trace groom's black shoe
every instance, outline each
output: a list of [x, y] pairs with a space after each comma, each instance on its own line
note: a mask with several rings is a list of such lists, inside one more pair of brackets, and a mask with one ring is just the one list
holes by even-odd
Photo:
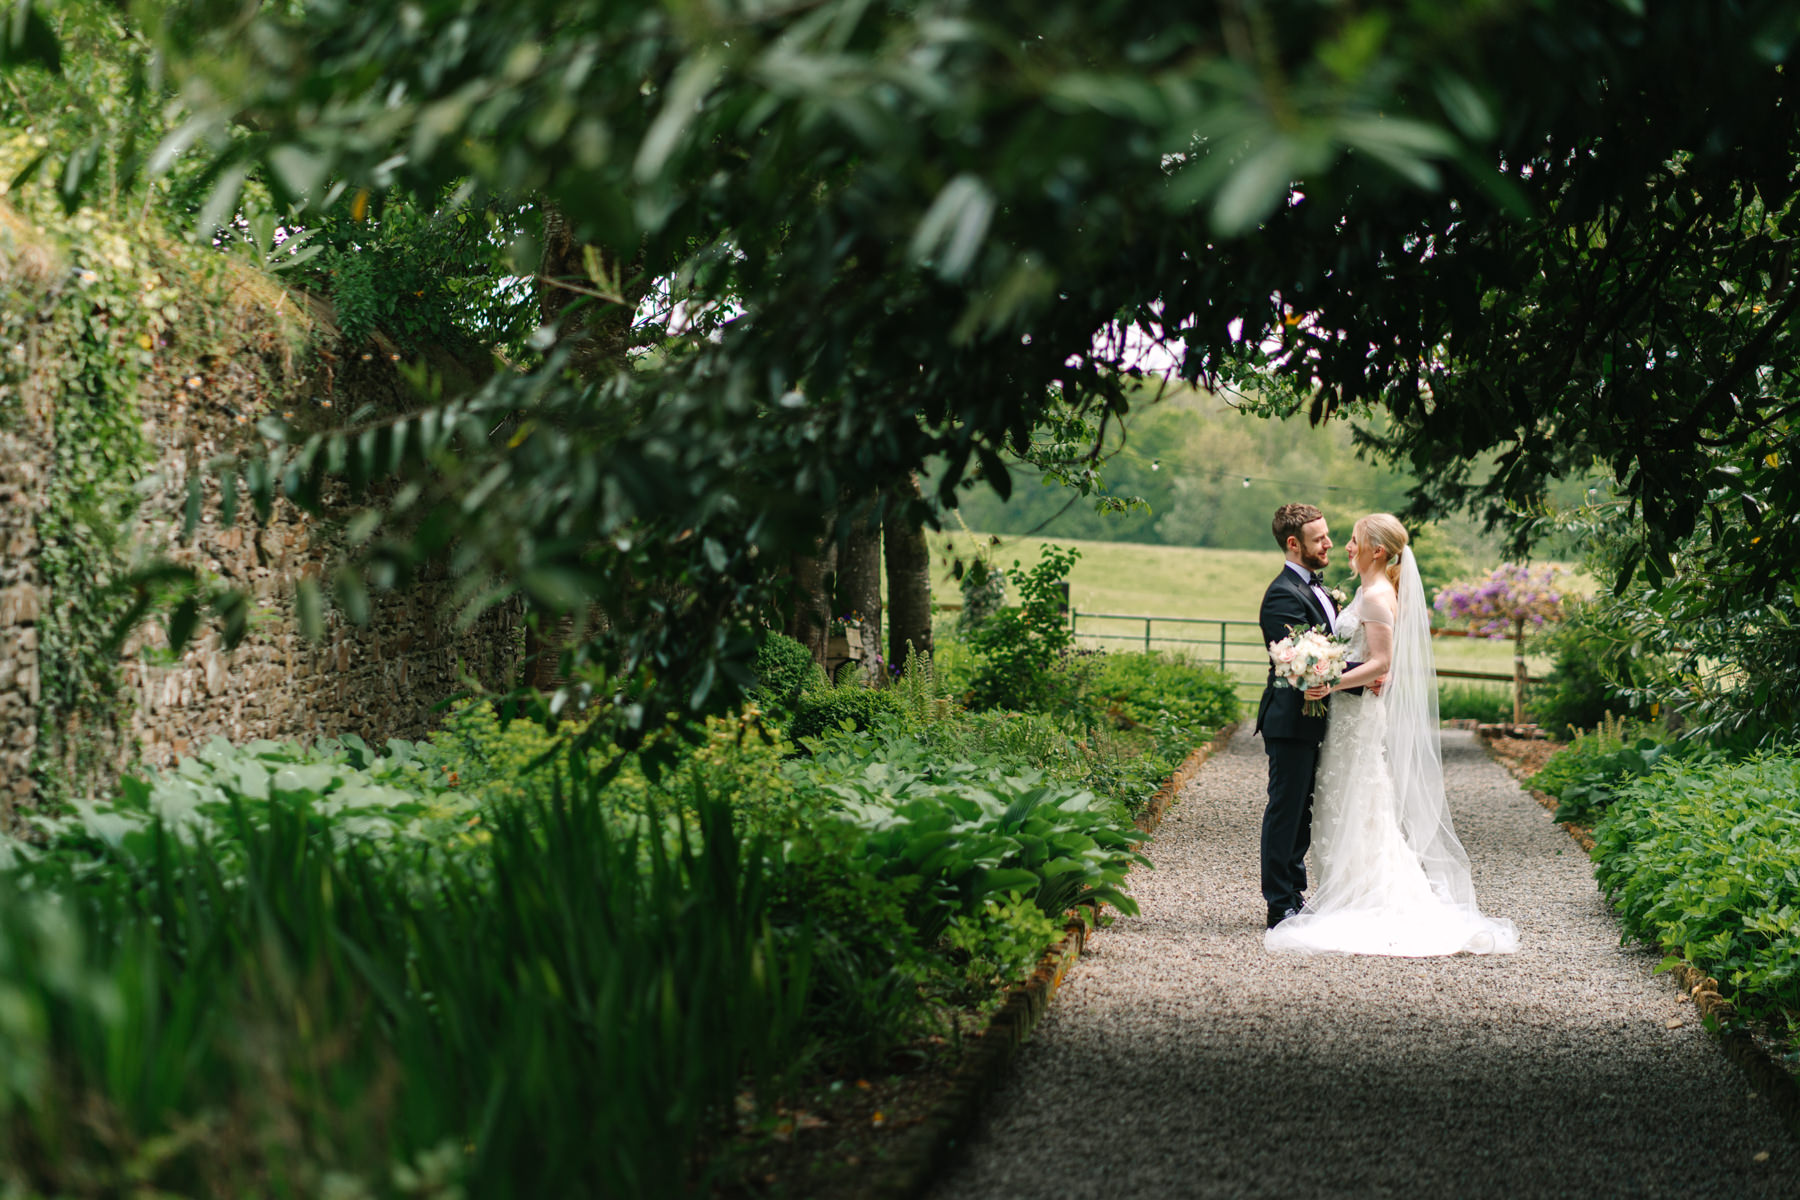
[[1272, 929], [1283, 921], [1300, 913], [1301, 909], [1297, 907], [1286, 907], [1281, 909], [1269, 908], [1267, 915], [1267, 928]]

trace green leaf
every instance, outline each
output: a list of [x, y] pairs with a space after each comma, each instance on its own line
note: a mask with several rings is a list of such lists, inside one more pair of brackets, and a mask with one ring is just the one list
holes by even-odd
[[201, 237], [209, 241], [217, 231], [229, 223], [236, 209], [244, 183], [250, 172], [249, 164], [235, 164], [227, 167], [218, 175], [196, 222], [196, 228]]
[[31, 0], [15, 0], [9, 11], [0, 16], [0, 68], [35, 64], [54, 74], [60, 73], [62, 68], [61, 46], [54, 30]]
[[366, 586], [360, 573], [353, 568], [346, 566], [339, 569], [334, 576], [334, 595], [346, 618], [354, 624], [360, 626], [368, 624], [370, 614], [370, 605]]
[[309, 575], [302, 575], [296, 584], [295, 602], [296, 618], [303, 636], [315, 642], [322, 639], [324, 631], [322, 594], [316, 579]]
[[1446, 116], [1466, 137], [1478, 141], [1485, 141], [1494, 135], [1497, 125], [1492, 109], [1473, 84], [1461, 76], [1447, 70], [1438, 75], [1434, 82], [1434, 91]]
[[222, 640], [225, 649], [233, 649], [240, 644], [247, 633], [250, 609], [249, 597], [242, 590], [230, 589], [218, 594], [213, 603], [213, 611], [222, 621]]
[[323, 154], [313, 149], [290, 143], [275, 146], [267, 155], [273, 177], [285, 191], [287, 199], [292, 202], [315, 199], [330, 168], [330, 160]]
[[644, 135], [634, 162], [634, 173], [641, 182], [650, 182], [661, 175], [694, 119], [704, 97], [712, 88], [722, 72], [725, 60], [719, 50], [708, 48], [694, 54], [676, 71], [656, 117]]
[[983, 182], [973, 174], [963, 173], [952, 178], [941, 190], [919, 222], [910, 244], [910, 253], [915, 260], [930, 263], [945, 279], [956, 280], [965, 274], [979, 250], [995, 211], [995, 198]]
[[1289, 194], [1294, 178], [1294, 148], [1287, 136], [1278, 133], [1234, 167], [1220, 189], [1212, 210], [1212, 226], [1221, 236], [1234, 236], [1248, 231], [1272, 212]]
[[573, 611], [587, 602], [586, 580], [583, 574], [570, 568], [554, 566], [528, 568], [520, 575], [520, 585], [538, 601], [557, 611]]
[[179, 602], [168, 618], [167, 635], [172, 653], [179, 654], [186, 648], [199, 624], [199, 599], [190, 595]]

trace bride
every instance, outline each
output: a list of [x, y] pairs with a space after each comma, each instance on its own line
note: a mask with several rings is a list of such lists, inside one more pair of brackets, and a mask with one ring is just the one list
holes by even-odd
[[[1468, 859], [1453, 830], [1444, 792], [1438, 742], [1437, 693], [1425, 596], [1406, 530], [1397, 518], [1383, 512], [1359, 520], [1346, 550], [1363, 584], [1337, 621], [1336, 633], [1348, 636], [1351, 668], [1336, 686], [1316, 777], [1312, 849], [1317, 885], [1302, 911], [1267, 931], [1264, 944], [1270, 952], [1365, 954], [1416, 957], [1471, 953], [1509, 953], [1518, 949], [1517, 929], [1509, 919], [1482, 917], [1475, 900]], [[1386, 675], [1380, 696], [1361, 690]], [[1307, 698], [1323, 697], [1328, 689], [1314, 689]]]

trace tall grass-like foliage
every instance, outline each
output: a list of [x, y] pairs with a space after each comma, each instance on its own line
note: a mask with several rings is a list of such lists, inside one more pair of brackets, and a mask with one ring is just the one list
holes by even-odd
[[702, 796], [672, 843], [617, 836], [585, 777], [569, 787], [494, 812], [484, 871], [433, 844], [322, 837], [304, 797], [252, 811], [235, 797], [227, 831], [239, 854], [237, 871], [221, 871], [210, 834], [183, 841], [152, 821], [149, 848], [74, 893], [47, 893], [32, 863], [0, 881], [0, 1004], [8, 1048], [0, 1074], [0, 1184], [32, 1194], [113, 1196], [144, 1187], [181, 1195], [673, 1196], [697, 1184], [696, 1151], [718, 1135], [745, 1083], [770, 1096], [801, 1055], [811, 956], [805, 931], [778, 932], [768, 920], [769, 872], [780, 852], [740, 839], [724, 806]]
[[1478, 683], [1441, 682], [1438, 686], [1438, 701], [1440, 718], [1444, 720], [1471, 719], [1486, 723], [1499, 723], [1510, 719], [1512, 711], [1511, 698], [1505, 691]]

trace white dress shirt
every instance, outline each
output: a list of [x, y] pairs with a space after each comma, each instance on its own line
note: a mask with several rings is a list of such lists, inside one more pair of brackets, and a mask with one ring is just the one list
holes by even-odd
[[1295, 572], [1309, 585], [1311, 590], [1320, 603], [1327, 617], [1327, 623], [1330, 630], [1335, 633], [1337, 611], [1328, 594], [1322, 586], [1310, 583], [1313, 572], [1306, 567], [1291, 560], [1284, 560], [1287, 568]]

